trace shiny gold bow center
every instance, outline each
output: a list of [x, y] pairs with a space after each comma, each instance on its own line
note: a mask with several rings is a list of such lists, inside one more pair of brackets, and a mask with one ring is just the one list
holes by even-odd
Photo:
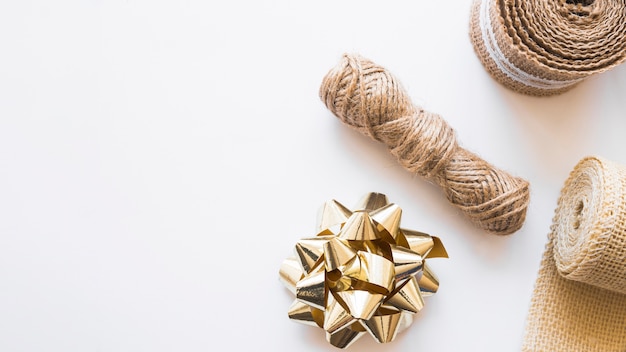
[[448, 256], [439, 238], [427, 234], [400, 228], [402, 210], [397, 205], [389, 203], [385, 195], [372, 192], [363, 198], [353, 212], [335, 200], [327, 202], [320, 213], [317, 236], [299, 240], [295, 247], [296, 256], [285, 259], [280, 270], [280, 279], [296, 297], [288, 313], [290, 318], [298, 322], [321, 327], [326, 331], [327, 340], [336, 347], [345, 348], [368, 331], [378, 342], [388, 342], [412, 323], [413, 317], [424, 305], [423, 297], [435, 293], [438, 288], [438, 280], [425, 262], [426, 258]]

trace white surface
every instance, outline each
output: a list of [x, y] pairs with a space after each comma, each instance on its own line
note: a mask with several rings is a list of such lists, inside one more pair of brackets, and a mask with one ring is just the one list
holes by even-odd
[[[292, 322], [285, 315], [293, 297], [277, 280], [278, 267], [298, 239], [312, 235], [318, 206], [332, 198], [350, 206], [368, 191], [383, 192], [404, 209], [403, 226], [441, 236], [452, 258], [430, 261], [441, 281], [441, 292], [428, 299], [415, 324], [392, 343], [379, 346], [367, 335], [350, 348], [355, 351], [519, 351], [527, 308], [558, 194], [569, 171], [584, 155], [597, 154], [625, 164], [626, 66], [589, 79], [567, 94], [546, 99], [526, 97], [504, 89], [488, 76], [473, 52], [468, 36], [469, 0], [450, 2], [319, 1], [315, 3], [293, 2], [115, 1], [6, 1], [0, 7], [0, 351], [200, 351], [217, 350], [323, 351], [336, 350], [325, 342], [322, 330]], [[531, 181], [532, 197], [525, 227], [510, 237], [494, 237], [475, 228], [446, 201], [440, 189], [402, 169], [384, 147], [345, 127], [328, 112], [317, 96], [322, 76], [337, 63], [343, 52], [359, 53], [392, 70], [417, 102], [440, 114], [455, 128], [461, 144], [498, 166]]]

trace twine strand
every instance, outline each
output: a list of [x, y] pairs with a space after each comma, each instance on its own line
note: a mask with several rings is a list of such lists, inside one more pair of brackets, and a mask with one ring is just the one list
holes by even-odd
[[323, 79], [320, 89], [320, 97], [330, 111], [346, 124], [377, 141], [384, 143], [405, 169], [428, 179], [441, 186], [450, 202], [457, 207], [475, 224], [486, 231], [500, 235], [510, 234], [521, 228], [524, 222], [529, 199], [529, 182], [494, 167], [473, 153], [459, 146], [454, 131], [441, 116], [414, 105], [406, 92], [394, 76], [384, 68], [359, 56], [345, 54], [337, 66], [331, 69]]

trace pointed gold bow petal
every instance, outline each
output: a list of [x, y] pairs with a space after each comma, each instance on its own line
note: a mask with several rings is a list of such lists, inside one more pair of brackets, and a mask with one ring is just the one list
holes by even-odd
[[323, 327], [328, 333], [332, 334], [339, 330], [344, 328], [356, 321], [356, 318], [352, 316], [348, 310], [335, 298], [334, 294], [329, 294], [324, 318], [324, 322]]
[[401, 220], [402, 212], [401, 208], [397, 205], [392, 203], [385, 206], [381, 208], [375, 210], [370, 213], [371, 218], [379, 225], [378, 230], [381, 231], [386, 230], [395, 242], [400, 230], [400, 224]]
[[359, 338], [365, 334], [366, 330], [358, 323], [354, 323], [348, 327], [338, 331], [332, 334], [327, 332], [326, 335], [327, 341], [336, 347], [341, 348], [347, 348]]
[[310, 305], [315, 308], [323, 310], [325, 309], [327, 287], [325, 280], [325, 271], [321, 270], [322, 271], [317, 271], [305, 277], [296, 284], [296, 298], [302, 302]]
[[448, 254], [442, 242], [438, 237], [434, 236], [432, 236], [433, 242], [433, 247], [426, 257], [427, 258], [448, 258]]
[[397, 331], [396, 334], [400, 333], [407, 329], [413, 322], [415, 314], [406, 311], [402, 311], [401, 314], [400, 320], [397, 327]]
[[315, 326], [323, 327], [324, 314], [322, 311], [302, 302], [295, 300], [290, 308], [289, 307], [288, 314], [289, 318], [295, 321], [305, 324]]
[[406, 229], [402, 229], [403, 237], [405, 241], [402, 243], [398, 243], [404, 246], [419, 254], [425, 259], [434, 246], [434, 241], [433, 237], [425, 233], [420, 232]]
[[344, 225], [338, 237], [345, 240], [360, 241], [370, 241], [380, 239], [380, 236], [371, 218], [367, 212], [362, 211], [358, 211], [353, 213]]
[[385, 303], [385, 304], [390, 305], [400, 310], [415, 313], [419, 312], [423, 308], [424, 302], [418, 283], [415, 277], [412, 277], [404, 283], [401, 287], [397, 288], [395, 292], [393, 292]]
[[326, 271], [332, 271], [337, 269], [345, 265], [357, 255], [357, 251], [350, 247], [348, 242], [341, 240], [338, 238], [333, 238], [324, 244], [324, 255]]
[[279, 273], [279, 278], [282, 283], [294, 294], [296, 294], [296, 285], [299, 280], [303, 277], [304, 273], [300, 265], [300, 262], [295, 258], [291, 257], [284, 260], [281, 266]]
[[417, 253], [411, 250], [402, 247], [391, 245], [391, 250], [393, 258], [393, 262], [395, 267], [395, 276], [397, 281], [401, 281], [409, 277], [418, 273], [422, 269], [423, 261], [421, 256]]
[[319, 234], [327, 234], [332, 235], [338, 233], [338, 227], [344, 223], [353, 214], [350, 210], [340, 203], [335, 200], [330, 200], [324, 204], [318, 213], [317, 230]]
[[335, 237], [331, 236], [321, 236], [319, 237], [302, 239], [297, 242], [295, 246], [295, 250], [296, 254], [300, 261], [301, 266], [306, 273], [309, 273], [313, 267], [317, 264], [323, 254], [324, 244], [329, 240]]
[[380, 193], [372, 192], [367, 194], [355, 205], [354, 209], [357, 210], [372, 211], [381, 208], [385, 206], [389, 203], [387, 196]]
[[367, 252], [359, 251], [358, 254], [361, 264], [361, 270], [359, 274], [359, 280], [365, 282], [384, 288], [386, 293], [390, 292], [394, 287], [394, 263], [381, 256]]
[[418, 282], [422, 296], [428, 296], [432, 295], [436, 293], [439, 287], [439, 280], [429, 266], [425, 262], [423, 269], [423, 274]]
[[337, 292], [337, 295], [345, 305], [351, 316], [357, 319], [370, 319], [381, 305], [385, 295], [359, 290], [350, 290], [348, 291]]
[[352, 211], [335, 200], [327, 202], [320, 213], [316, 236], [299, 240], [295, 246], [296, 256], [285, 260], [281, 265], [279, 279], [297, 298], [288, 311], [290, 319], [305, 324], [320, 327], [326, 331], [326, 339], [334, 346], [345, 349], [367, 332], [378, 342], [391, 342], [398, 333], [406, 329], [414, 321], [414, 315], [424, 307], [424, 297], [434, 294], [438, 290], [439, 281], [425, 261], [430, 258], [447, 257], [447, 253], [440, 239], [421, 232], [400, 228], [402, 209], [389, 201], [384, 194], [371, 193], [366, 195]]
[[363, 322], [366, 329], [378, 342], [383, 343], [392, 341], [396, 336], [401, 317], [401, 312], [383, 308], [380, 313]]

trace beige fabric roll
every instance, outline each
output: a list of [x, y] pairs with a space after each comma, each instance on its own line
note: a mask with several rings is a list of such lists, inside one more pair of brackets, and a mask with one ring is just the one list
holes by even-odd
[[476, 53], [487, 70], [496, 80], [512, 90], [526, 94], [542, 96], [558, 94], [570, 89], [587, 77], [607, 70], [626, 60], [626, 0], [474, 0], [470, 23], [470, 36]]
[[598, 157], [587, 157], [580, 161], [571, 173], [562, 190], [535, 286], [525, 330], [522, 351], [571, 352], [621, 352], [626, 351], [626, 167]]

